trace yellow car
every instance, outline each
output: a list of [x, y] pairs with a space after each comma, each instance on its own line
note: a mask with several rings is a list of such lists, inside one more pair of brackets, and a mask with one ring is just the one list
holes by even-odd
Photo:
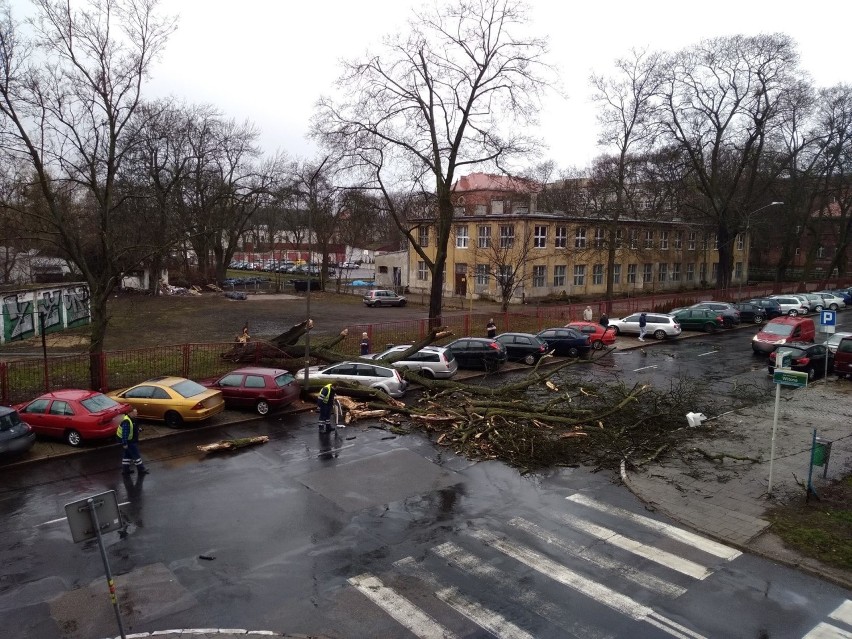
[[178, 427], [184, 422], [194, 422], [204, 420], [223, 411], [225, 406], [221, 391], [209, 389], [191, 380], [179, 377], [164, 376], [153, 378], [129, 388], [109, 393], [110, 398], [129, 404], [135, 409], [141, 419], [164, 421], [167, 426]]

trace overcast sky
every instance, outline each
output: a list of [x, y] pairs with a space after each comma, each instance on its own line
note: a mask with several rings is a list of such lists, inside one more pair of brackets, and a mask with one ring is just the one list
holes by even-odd
[[[262, 144], [267, 151], [285, 150], [292, 157], [312, 157], [317, 151], [306, 136], [315, 101], [330, 89], [340, 70], [339, 59], [357, 57], [378, 45], [383, 35], [404, 29], [412, 7], [422, 6], [421, 0], [238, 0], [161, 0], [162, 10], [179, 18], [178, 26], [153, 74], [147, 93], [148, 97], [172, 95], [193, 103], [210, 103], [237, 120], [250, 119], [262, 129]], [[820, 87], [852, 81], [846, 33], [852, 23], [852, 1], [828, 0], [806, 3], [789, 1], [719, 0], [712, 2], [649, 0], [615, 0], [599, 1], [530, 0], [533, 24], [538, 34], [549, 39], [552, 63], [558, 66], [566, 98], [554, 96], [547, 102], [538, 135], [549, 143], [544, 156], [554, 159], [559, 167], [586, 166], [597, 153], [595, 113], [589, 102], [589, 74], [607, 73], [613, 60], [637, 46], [676, 50], [705, 38], [723, 35], [785, 32], [797, 40], [802, 66]], [[28, 5], [27, 0], [12, 0], [19, 8]]]

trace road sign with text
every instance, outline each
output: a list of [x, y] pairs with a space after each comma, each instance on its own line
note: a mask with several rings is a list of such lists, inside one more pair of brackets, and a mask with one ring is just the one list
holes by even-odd
[[808, 373], [789, 370], [781, 370], [775, 369], [773, 376], [773, 380], [775, 384], [799, 388], [807, 386], [808, 378]]
[[820, 314], [820, 326], [836, 326], [836, 311], [830, 310], [823, 310]]

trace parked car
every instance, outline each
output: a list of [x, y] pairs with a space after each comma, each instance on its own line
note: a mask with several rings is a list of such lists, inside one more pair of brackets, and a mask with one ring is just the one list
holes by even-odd
[[263, 367], [243, 367], [230, 372], [218, 378], [200, 381], [202, 385], [221, 392], [227, 407], [253, 408], [259, 415], [266, 415], [272, 410], [283, 408], [292, 403], [300, 395], [301, 387], [290, 372], [284, 369]]
[[390, 306], [405, 306], [407, 302], [406, 298], [390, 290], [378, 289], [367, 290], [363, 297], [363, 303], [369, 307]]
[[615, 330], [608, 327], [604, 327], [598, 323], [581, 321], [578, 321], [569, 323], [564, 327], [571, 328], [589, 337], [592, 349], [598, 350], [606, 346], [611, 346], [615, 344], [616, 338]]
[[750, 322], [754, 324], [762, 324], [766, 319], [765, 309], [750, 302], [742, 302], [734, 304], [735, 308], [739, 311], [741, 321]]
[[209, 389], [194, 381], [180, 377], [162, 376], [153, 378], [129, 388], [109, 393], [112, 399], [130, 404], [142, 419], [164, 421], [167, 426], [177, 427], [186, 422], [203, 421], [221, 412], [226, 407], [221, 391]]
[[802, 300], [793, 296], [779, 295], [775, 295], [770, 298], [777, 301], [783, 313], [789, 316], [806, 315], [809, 311], [809, 306]]
[[835, 353], [837, 350], [841, 340], [847, 337], [852, 337], [852, 333], [846, 332], [837, 332], [832, 334], [826, 342], [826, 345], [830, 352]]
[[764, 310], [764, 319], [770, 320], [785, 314], [777, 300], [769, 298], [753, 298], [745, 302], [759, 307]]
[[102, 393], [90, 390], [64, 389], [46, 393], [31, 401], [19, 404], [15, 406], [22, 419], [29, 424], [37, 435], [61, 439], [71, 446], [80, 446], [84, 440], [115, 438], [116, 429], [124, 414], [131, 413], [133, 409], [128, 403], [118, 402]]
[[841, 298], [847, 306], [852, 305], [852, 289], [838, 289], [834, 290], [819, 291], [818, 293], [829, 293]]
[[552, 350], [548, 347], [548, 343], [538, 336], [527, 333], [504, 333], [495, 337], [495, 340], [504, 346], [507, 352], [507, 358], [511, 361], [522, 361], [526, 364], [533, 365], [546, 354]]
[[775, 318], [763, 325], [760, 331], [752, 339], [752, 349], [754, 353], [771, 353], [779, 346], [794, 342], [800, 342], [809, 343], [814, 341], [815, 335], [815, 326], [813, 320], [809, 318], [793, 316]]
[[355, 269], [359, 267], [359, 263], [352, 261], [346, 261], [339, 264], [339, 268], [348, 270]]
[[[356, 362], [344, 362], [325, 366], [314, 366], [307, 369], [309, 378], [325, 383], [339, 381], [350, 383], [372, 388], [380, 389], [392, 397], [399, 398], [403, 396], [409, 384], [400, 375], [398, 370], [390, 366], [386, 366]], [[306, 369], [302, 368], [296, 374], [296, 378], [301, 381], [305, 379]]]
[[822, 296], [815, 293], [805, 293], [800, 295], [805, 298], [807, 301], [811, 312], [821, 312], [827, 306]]
[[740, 313], [733, 304], [725, 302], [707, 301], [702, 301], [691, 306], [690, 308], [702, 308], [715, 311], [722, 316], [724, 327], [729, 329], [741, 322]]
[[[403, 359], [389, 363], [396, 368], [411, 370], [425, 377], [441, 379], [451, 378], [458, 371], [458, 364], [452, 351], [444, 347], [432, 346], [427, 346]], [[381, 353], [366, 355], [367, 359], [383, 360], [389, 357], [403, 352], [409, 349], [411, 345], [397, 345]]]
[[670, 314], [681, 327], [684, 330], [696, 330], [711, 333], [716, 331], [725, 327], [725, 319], [719, 312], [708, 308], [686, 308]]
[[24, 422], [14, 408], [0, 406], [0, 455], [9, 456], [20, 454], [28, 451], [34, 444], [36, 435], [28, 424]]
[[463, 337], [452, 342], [445, 347], [454, 354], [459, 368], [470, 369], [484, 369], [491, 372], [498, 370], [507, 360], [508, 356], [505, 346], [493, 339], [487, 338]]
[[[823, 344], [793, 343], [785, 344], [783, 349], [791, 352], [791, 363], [790, 368], [795, 371], [807, 373], [809, 381], [824, 375], [826, 370], [833, 371], [833, 356]], [[777, 350], [769, 354], [768, 363], [768, 374], [772, 375], [776, 368]]]
[[562, 356], [576, 357], [587, 354], [593, 347], [589, 335], [571, 327], [562, 327], [545, 329], [537, 334], [538, 337], [547, 343], [555, 355]]
[[814, 293], [823, 299], [824, 304], [824, 308], [837, 311], [846, 308], [846, 301], [840, 296], [833, 293], [823, 292]]
[[[650, 313], [646, 313], [646, 331], [648, 335], [652, 335], [655, 339], [662, 340], [668, 337], [675, 337], [682, 332], [680, 326], [673, 317], [664, 314]], [[625, 334], [639, 334], [639, 323], [640, 313], [635, 313], [624, 318], [609, 319], [609, 325], [615, 331], [616, 335]]]
[[840, 377], [852, 376], [852, 336], [847, 336], [841, 340], [834, 354], [834, 372]]

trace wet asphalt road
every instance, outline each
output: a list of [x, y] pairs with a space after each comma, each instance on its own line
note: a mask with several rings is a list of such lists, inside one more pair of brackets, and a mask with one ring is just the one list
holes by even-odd
[[[0, 471], [0, 561], [4, 567], [0, 589], [0, 626], [22, 639], [114, 636], [116, 631], [96, 544], [73, 544], [63, 513], [63, 504], [93, 494], [115, 489], [128, 525], [123, 533], [108, 533], [105, 539], [129, 633], [174, 628], [240, 627], [343, 637], [731, 637], [803, 637], [851, 594], [824, 582], [659, 525], [664, 519], [648, 511], [608, 476], [565, 468], [527, 478], [496, 462], [470, 463], [417, 436], [395, 437], [382, 430], [360, 427], [340, 430], [337, 437], [319, 437], [310, 414], [175, 436], [151, 443], [142, 451], [153, 470], [142, 482], [121, 479], [116, 449], [99, 449], [71, 460]], [[765, 359], [750, 355], [750, 329], [691, 340], [660, 344], [609, 358], [629, 379], [663, 381], [692, 372], [723, 388], [734, 377], [766, 384]], [[199, 442], [268, 433], [270, 443], [228, 455], [201, 455], [195, 448]]]

